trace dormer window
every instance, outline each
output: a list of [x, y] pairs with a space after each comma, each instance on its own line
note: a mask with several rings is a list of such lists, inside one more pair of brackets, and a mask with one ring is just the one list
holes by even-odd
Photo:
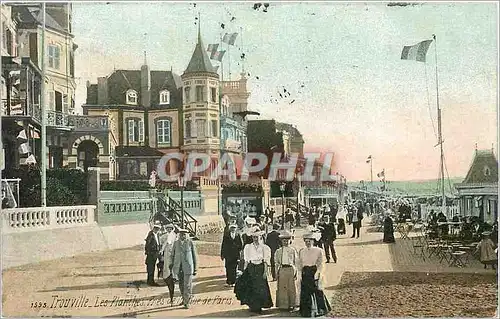
[[160, 104], [162, 105], [166, 105], [170, 104], [170, 92], [168, 90], [164, 90], [160, 92]]
[[137, 105], [138, 97], [137, 92], [134, 90], [128, 90], [126, 94], [126, 104], [135, 105]]
[[486, 176], [490, 176], [491, 174], [490, 168], [487, 166], [485, 166], [483, 170], [484, 175]]

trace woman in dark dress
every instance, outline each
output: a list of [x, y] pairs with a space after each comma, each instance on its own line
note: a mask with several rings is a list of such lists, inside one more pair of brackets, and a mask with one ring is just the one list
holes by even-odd
[[387, 214], [384, 220], [384, 233], [383, 242], [386, 243], [393, 243], [395, 242], [394, 231], [393, 221], [391, 217], [388, 215]]
[[245, 263], [243, 274], [237, 279], [234, 291], [237, 299], [240, 300], [241, 305], [248, 305], [251, 312], [257, 313], [261, 313], [263, 308], [272, 308], [273, 304], [267, 279], [268, 269], [270, 265], [271, 251], [269, 247], [263, 243], [260, 238], [263, 236], [264, 232], [256, 229], [252, 234], [253, 243], [245, 245], [243, 252]]
[[313, 246], [314, 238], [315, 237], [313, 233], [307, 233], [303, 236], [306, 247], [301, 249], [299, 253], [298, 270], [301, 274], [300, 291], [300, 315], [303, 317], [317, 317], [325, 315], [331, 311], [331, 307], [321, 287], [322, 270], [324, 270], [323, 259], [323, 251], [321, 248]]

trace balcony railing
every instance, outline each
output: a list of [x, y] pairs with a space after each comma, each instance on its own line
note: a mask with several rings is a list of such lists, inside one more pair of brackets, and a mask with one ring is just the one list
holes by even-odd
[[[107, 116], [72, 115], [50, 110], [47, 113], [47, 126], [58, 127], [62, 127], [72, 129], [79, 131], [90, 131], [103, 130], [107, 132], [109, 125]], [[10, 105], [6, 99], [2, 99], [2, 106], [1, 110], [2, 116], [19, 117], [31, 117], [36, 123], [41, 124], [41, 110], [39, 104], [26, 104], [26, 100], [12, 99]]]
[[108, 120], [107, 116], [99, 116], [77, 115], [72, 115], [64, 114], [60, 112], [52, 111], [48, 111], [47, 114], [48, 116], [47, 125], [51, 126], [60, 127], [67, 127], [79, 131], [87, 131], [104, 130], [108, 130]]
[[23, 117], [31, 117], [36, 123], [41, 123], [41, 110], [39, 104], [35, 104], [29, 103], [27, 104], [25, 99], [11, 99], [10, 106], [7, 99], [2, 99], [2, 116]]

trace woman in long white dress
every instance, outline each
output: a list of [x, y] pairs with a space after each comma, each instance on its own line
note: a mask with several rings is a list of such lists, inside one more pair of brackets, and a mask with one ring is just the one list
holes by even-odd
[[172, 256], [173, 246], [177, 236], [174, 230], [174, 224], [169, 224], [165, 226], [166, 231], [160, 238], [163, 260], [163, 278], [169, 290], [169, 294], [171, 305], [173, 301], [175, 285], [172, 275], [171, 271], [173, 263]]

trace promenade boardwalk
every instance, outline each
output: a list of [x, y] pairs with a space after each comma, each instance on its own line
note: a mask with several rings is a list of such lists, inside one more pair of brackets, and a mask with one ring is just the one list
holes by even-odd
[[[176, 299], [173, 307], [169, 304], [167, 287], [150, 287], [145, 285], [145, 271], [143, 247], [98, 252], [8, 269], [3, 272], [3, 316], [99, 316], [104, 317], [157, 316], [245, 317], [251, 315], [246, 306], [241, 306], [234, 296], [232, 289], [224, 286], [225, 279], [223, 263], [219, 256], [219, 245], [216, 238], [198, 242], [200, 255], [199, 270], [194, 282], [193, 289], [195, 297], [192, 307], [187, 310], [180, 307], [179, 293], [176, 286]], [[398, 238], [396, 244], [382, 244], [382, 233], [367, 232], [368, 227], [363, 227], [360, 240], [350, 238], [350, 231], [336, 240], [336, 248], [339, 260], [337, 264], [332, 263], [326, 264], [324, 288], [332, 303], [333, 309], [332, 314], [336, 316], [354, 316], [358, 315], [381, 316], [410, 315], [419, 309], [409, 298], [417, 291], [420, 295], [418, 302], [439, 298], [436, 294], [450, 298], [466, 298], [471, 309], [466, 313], [470, 315], [483, 315], [496, 310], [496, 303], [491, 300], [496, 294], [496, 273], [476, 265], [465, 268], [452, 268], [438, 264], [436, 260], [424, 261], [412, 254], [410, 244]], [[447, 301], [442, 315], [452, 314], [456, 307], [464, 307], [465, 302]], [[281, 313], [275, 309], [268, 309], [261, 316], [290, 316], [290, 313]], [[443, 288], [433, 288], [433, 282], [442, 284], [451, 289], [451, 293], [443, 294]], [[299, 248], [304, 246], [300, 235], [304, 232], [299, 229], [294, 245]], [[399, 296], [412, 305], [401, 306], [398, 301], [391, 299]], [[274, 299], [277, 283], [269, 282]], [[434, 280], [423, 282], [419, 273]], [[430, 310], [419, 315], [440, 315]], [[474, 294], [482, 290], [482, 302]], [[351, 307], [354, 293], [357, 307]], [[457, 280], [457, 272], [463, 277]], [[454, 280], [460, 283], [453, 286]], [[407, 280], [407, 285], [400, 284]], [[387, 300], [392, 300], [388, 307]]]

